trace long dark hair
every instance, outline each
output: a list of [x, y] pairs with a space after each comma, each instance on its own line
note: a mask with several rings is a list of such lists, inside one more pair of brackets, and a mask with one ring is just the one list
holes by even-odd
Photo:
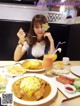
[[[29, 34], [28, 33], [29, 42], [32, 46], [34, 44], [37, 42], [37, 38], [35, 32], [34, 33], [34, 28], [35, 24], [40, 23], [41, 25], [47, 23], [48, 23], [47, 19], [44, 15], [40, 14], [36, 15], [35, 15], [32, 20], [30, 27]], [[46, 42], [48, 43], [49, 41], [48, 42], [47, 38], [43, 38], [45, 41]]]

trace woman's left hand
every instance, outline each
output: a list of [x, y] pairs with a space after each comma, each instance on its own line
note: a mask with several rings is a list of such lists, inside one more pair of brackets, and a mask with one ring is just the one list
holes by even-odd
[[53, 39], [52, 36], [50, 32], [46, 32], [44, 35], [44, 39], [46, 36], [48, 38], [50, 42], [54, 40]]

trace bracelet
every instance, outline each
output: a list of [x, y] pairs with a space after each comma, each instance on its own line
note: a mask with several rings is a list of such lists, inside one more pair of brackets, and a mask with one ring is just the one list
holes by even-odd
[[24, 42], [22, 47], [22, 51], [27, 51], [29, 47], [29, 46], [27, 42]]

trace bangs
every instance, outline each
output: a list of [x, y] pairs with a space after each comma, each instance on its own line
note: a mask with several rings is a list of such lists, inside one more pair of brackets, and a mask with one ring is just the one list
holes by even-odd
[[46, 22], [44, 22], [41, 20], [35, 20], [34, 22], [34, 26], [36, 26], [40, 24], [41, 25], [45, 23]]
[[42, 15], [38, 15], [34, 17], [33, 21], [33, 25], [35, 25], [42, 24], [40, 25], [47, 23], [47, 19], [43, 16]]

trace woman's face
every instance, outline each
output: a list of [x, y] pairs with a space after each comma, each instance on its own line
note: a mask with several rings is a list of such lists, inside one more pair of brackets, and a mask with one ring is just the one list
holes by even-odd
[[38, 23], [34, 25], [34, 31], [36, 35], [38, 40], [41, 40], [45, 33], [45, 30], [43, 29], [41, 24], [39, 23]]

